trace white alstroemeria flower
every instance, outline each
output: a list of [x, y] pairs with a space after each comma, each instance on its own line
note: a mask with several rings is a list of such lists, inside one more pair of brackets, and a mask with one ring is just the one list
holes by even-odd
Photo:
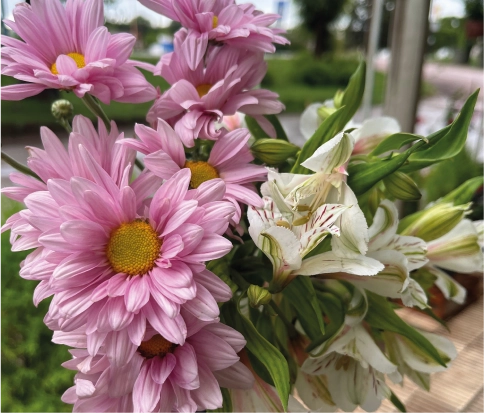
[[482, 221], [474, 223], [467, 219], [463, 219], [450, 231], [441, 237], [427, 243], [428, 247], [427, 257], [430, 263], [426, 266], [427, 270], [437, 277], [435, 282], [446, 298], [454, 301], [459, 304], [463, 304], [466, 297], [466, 290], [445, 272], [439, 269], [440, 268], [461, 273], [483, 272], [483, 256], [481, 246], [479, 240], [480, 235], [478, 231], [482, 225]]
[[[422, 309], [427, 307], [427, 296], [419, 284], [409, 276], [410, 272], [425, 265], [428, 261], [425, 255], [427, 250], [426, 243], [419, 238], [411, 236], [402, 236], [397, 234], [398, 222], [398, 212], [394, 204], [385, 199], [380, 205], [375, 215], [373, 223], [369, 229], [369, 237], [368, 250], [366, 257], [376, 259], [385, 266], [378, 274], [372, 277], [356, 277], [349, 274], [341, 277], [348, 279], [355, 285], [386, 297], [395, 298], [400, 298], [405, 306], [417, 306]], [[333, 252], [338, 253], [334, 245]], [[346, 251], [340, 248], [339, 251]]]
[[306, 268], [306, 262], [312, 259], [303, 260], [305, 256], [311, 251], [329, 234], [339, 236], [339, 228], [333, 224], [338, 217], [348, 207], [338, 204], [326, 204], [317, 209], [305, 224], [296, 226], [285, 218], [271, 198], [263, 197], [264, 208], [249, 207], [247, 215], [250, 224], [249, 233], [257, 246], [263, 251], [273, 264], [273, 275], [272, 286], [275, 291], [279, 291], [299, 274], [308, 275], [315, 275], [322, 269], [318, 267], [313, 270]]
[[386, 331], [383, 334], [386, 349], [390, 360], [398, 366], [398, 370], [402, 376], [406, 375], [414, 382], [425, 390], [430, 391], [430, 374], [446, 370], [449, 366], [449, 363], [457, 357], [457, 352], [452, 342], [444, 337], [417, 329], [436, 349], [443, 360], [447, 365], [447, 367], [442, 366], [416, 345], [408, 339], [398, 334]]
[[342, 332], [321, 355], [308, 357], [300, 369], [305, 373], [316, 376], [327, 376], [327, 387], [330, 393], [332, 401], [343, 411], [353, 411], [358, 405], [368, 411], [375, 411], [383, 399], [391, 396], [390, 390], [386, 384], [384, 375], [388, 374], [392, 381], [397, 382], [401, 381], [401, 376], [398, 372], [397, 366], [387, 359], [370, 335], [361, 324], [351, 327], [347, 327]]
[[363, 124], [353, 131], [352, 134], [356, 142], [353, 151], [353, 155], [360, 154], [368, 154], [387, 137], [393, 134], [401, 132], [401, 127], [396, 119], [389, 117], [377, 117], [375, 118], [369, 119], [363, 122]]

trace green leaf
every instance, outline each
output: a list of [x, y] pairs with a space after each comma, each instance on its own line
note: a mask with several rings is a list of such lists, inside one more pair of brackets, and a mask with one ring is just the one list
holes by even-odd
[[395, 313], [387, 299], [369, 291], [366, 291], [369, 307], [365, 320], [374, 328], [396, 333], [406, 337], [413, 343], [426, 353], [439, 364], [446, 367], [446, 364], [435, 347], [422, 335], [412, 327], [407, 324]]
[[277, 139], [281, 139], [284, 140], [289, 141], [288, 137], [281, 124], [278, 117], [277, 116], [272, 114], [273, 115], [264, 115], [264, 116], [274, 127], [276, 131], [276, 135]]
[[[246, 115], [245, 118], [246, 123], [249, 130], [255, 139], [268, 138], [268, 135], [263, 129], [260, 125], [253, 117]], [[275, 115], [263, 115], [273, 126], [276, 132], [277, 139], [288, 141], [288, 138], [277, 116]]]
[[250, 132], [255, 139], [268, 138], [268, 134], [266, 133], [255, 119], [249, 116], [245, 116], [245, 121]]
[[389, 136], [381, 142], [377, 146], [370, 154], [370, 156], [376, 156], [384, 153], [390, 151], [397, 150], [406, 145], [423, 138], [420, 136], [408, 133], [396, 133]]
[[331, 321], [325, 325], [325, 334], [318, 339], [313, 341], [306, 349], [306, 352], [309, 352], [326, 342], [338, 333], [343, 325], [345, 317], [345, 310], [343, 305], [339, 298], [330, 293], [317, 291], [316, 293], [318, 298], [319, 303], [323, 311], [324, 315]]
[[465, 204], [471, 201], [475, 194], [477, 190], [483, 185], [484, 179], [482, 176], [480, 176], [468, 180], [451, 192], [437, 201], [437, 203], [445, 203], [450, 202], [456, 205], [460, 205]]
[[366, 65], [365, 61], [362, 61], [355, 72], [351, 77], [342, 99], [342, 105], [345, 108], [342, 116], [339, 121], [338, 132], [343, 129], [346, 124], [351, 120], [358, 109], [361, 103], [364, 94], [366, 71]]
[[402, 172], [409, 172], [421, 169], [440, 161], [454, 157], [464, 148], [468, 130], [472, 117], [475, 105], [480, 91], [476, 90], [467, 100], [457, 117], [452, 124], [440, 131], [428, 137], [430, 145], [417, 151], [409, 158], [409, 164], [402, 168]]
[[288, 363], [279, 350], [262, 336], [248, 319], [240, 312], [240, 300], [247, 294], [242, 294], [239, 298], [237, 306], [237, 316], [235, 320], [236, 329], [243, 335], [247, 342], [246, 347], [248, 351], [262, 363], [267, 370], [276, 388], [283, 406], [286, 411], [290, 390], [290, 379]]
[[223, 404], [221, 408], [214, 410], [206, 410], [209, 412], [226, 412], [228, 413], [233, 412], [233, 407], [231, 398], [229, 390], [225, 388], [221, 388], [222, 395], [223, 399]]
[[416, 150], [417, 145], [415, 145], [403, 153], [384, 159], [380, 159], [365, 163], [350, 164], [348, 168], [348, 184], [357, 196], [362, 194], [371, 189], [374, 185], [387, 176], [398, 170], [403, 165], [414, 150]]
[[290, 301], [304, 330], [311, 340], [319, 339], [324, 333], [324, 323], [322, 315], [322, 311], [320, 306], [312, 283], [309, 277], [297, 276], [283, 291], [284, 296]]
[[340, 125], [345, 114], [344, 111], [346, 107], [341, 107], [324, 120], [308, 141], [304, 144], [294, 165], [290, 173], [305, 174], [309, 174], [313, 172], [300, 165], [300, 164], [313, 155], [316, 150], [323, 144], [332, 138], [341, 130]]
[[328, 141], [344, 128], [354, 115], [361, 103], [363, 96], [365, 83], [366, 63], [362, 61], [355, 72], [351, 77], [342, 99], [341, 107], [325, 119], [310, 139], [304, 145], [290, 173], [307, 174], [311, 173], [311, 171], [301, 166], [304, 161], [313, 155], [316, 150], [323, 144]]
[[401, 412], [406, 413], [406, 409], [405, 406], [395, 394], [391, 391], [391, 395], [389, 399], [394, 406]]

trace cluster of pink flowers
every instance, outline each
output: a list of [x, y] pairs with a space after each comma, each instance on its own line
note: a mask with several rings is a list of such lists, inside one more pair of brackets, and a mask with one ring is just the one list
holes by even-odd
[[[221, 258], [231, 250], [233, 244], [223, 234], [242, 233], [241, 220], [243, 204], [262, 206], [253, 182], [265, 180], [266, 169], [254, 164], [248, 145], [250, 134], [245, 128], [229, 132], [219, 125], [222, 117], [240, 111], [255, 117], [280, 112], [283, 108], [275, 93], [255, 88], [266, 72], [262, 53], [275, 51], [273, 43], [286, 43], [277, 30], [268, 27], [278, 16], [261, 14], [248, 5], [237, 5], [231, 0], [193, 1], [146, 0], [141, 2], [179, 22], [185, 27], [176, 34], [174, 52], [163, 57], [155, 70], [173, 86], [156, 100], [147, 117], [152, 127], [135, 125], [136, 139], [125, 139], [112, 121], [109, 131], [101, 120], [97, 130], [87, 118], [75, 116], [67, 150], [53, 132], [44, 127], [40, 130], [44, 149], [30, 148], [29, 166], [41, 180], [15, 172], [10, 178], [18, 186], [4, 189], [2, 193], [25, 204], [27, 208], [9, 218], [2, 230], [10, 230], [13, 251], [34, 249], [21, 265], [20, 275], [26, 279], [40, 281], [34, 293], [34, 304], [53, 296], [45, 322], [54, 332], [54, 342], [71, 346], [73, 358], [64, 366], [77, 371], [74, 386], [65, 392], [63, 401], [74, 404], [74, 411], [193, 411], [222, 407], [221, 387], [252, 388], [253, 374], [240, 362], [237, 354], [246, 344], [241, 334], [220, 322], [218, 303], [231, 299], [231, 289], [205, 266], [208, 261]], [[23, 40], [2, 37], [2, 73], [29, 83], [2, 87], [2, 99], [17, 100], [32, 96], [47, 88], [70, 90], [80, 97], [90, 94], [106, 104], [112, 100], [134, 103], [153, 100], [157, 93], [129, 59], [135, 38], [127, 34], [110, 35], [103, 25], [103, 0], [67, 0], [64, 8], [59, 0], [32, 0], [31, 5], [18, 5], [14, 12], [15, 22], [6, 22]], [[145, 169], [137, 175], [133, 166], [137, 151], [144, 154]], [[207, 147], [208, 156], [193, 155], [192, 147]]]

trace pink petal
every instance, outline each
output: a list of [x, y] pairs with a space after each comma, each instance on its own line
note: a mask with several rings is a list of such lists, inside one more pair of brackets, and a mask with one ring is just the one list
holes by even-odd
[[171, 380], [176, 382], [177, 385], [184, 389], [192, 390], [198, 388], [200, 384], [198, 372], [198, 365], [195, 351], [191, 345], [186, 343], [182, 346], [177, 347], [174, 353], [173, 353], [176, 358], [176, 368], [170, 377]]
[[151, 369], [151, 376], [154, 381], [159, 384], [163, 384], [174, 369], [176, 365], [176, 357], [172, 354], [168, 353], [161, 359], [157, 357], [153, 358]]
[[124, 301], [126, 306], [126, 310], [130, 312], [136, 313], [149, 301], [150, 295], [149, 286], [146, 280], [146, 276], [134, 276], [130, 281], [126, 293], [124, 297]]
[[159, 401], [162, 385], [155, 382], [151, 377], [150, 371], [151, 363], [144, 363], [142, 367], [133, 389], [133, 406], [135, 412], [152, 412]]

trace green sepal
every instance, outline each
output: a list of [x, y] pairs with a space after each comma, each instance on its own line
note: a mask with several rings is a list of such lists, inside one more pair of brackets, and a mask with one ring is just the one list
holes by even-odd
[[290, 377], [288, 364], [285, 358], [277, 348], [263, 337], [257, 330], [250, 320], [245, 317], [240, 310], [240, 300], [246, 296], [245, 293], [240, 296], [236, 307], [235, 322], [236, 329], [243, 335], [247, 342], [246, 347], [249, 352], [260, 361], [267, 370], [279, 395], [280, 399], [285, 411], [287, 410], [288, 401], [290, 390]]
[[479, 92], [479, 89], [468, 98], [457, 117], [452, 124], [433, 134], [428, 137], [429, 145], [416, 151], [409, 159], [409, 163], [402, 168], [401, 172], [410, 172], [424, 168], [438, 162], [454, 157], [464, 148], [468, 130], [472, 117]]
[[453, 203], [455, 206], [465, 204], [472, 200], [478, 188], [482, 186], [484, 181], [484, 177], [478, 176], [470, 179], [465, 182], [445, 196], [439, 199], [436, 203]]
[[407, 338], [439, 364], [446, 367], [446, 364], [435, 347], [431, 344], [429, 340], [412, 327], [405, 323], [395, 312], [386, 298], [378, 295], [369, 291], [366, 291], [369, 307], [365, 319], [369, 323], [371, 327], [385, 331], [393, 332], [401, 335]]
[[297, 314], [300, 322], [304, 330], [310, 339], [313, 340], [320, 338], [324, 334], [325, 330], [324, 323], [322, 315], [322, 311], [318, 301], [314, 287], [309, 277], [301, 276], [297, 276], [283, 291], [284, 296], [289, 300]]
[[232, 400], [230, 395], [230, 391], [227, 389], [222, 387], [221, 390], [223, 401], [222, 407], [218, 409], [214, 410], [207, 410], [207, 412], [220, 412], [220, 413], [224, 412], [229, 413], [233, 412], [233, 407]]

